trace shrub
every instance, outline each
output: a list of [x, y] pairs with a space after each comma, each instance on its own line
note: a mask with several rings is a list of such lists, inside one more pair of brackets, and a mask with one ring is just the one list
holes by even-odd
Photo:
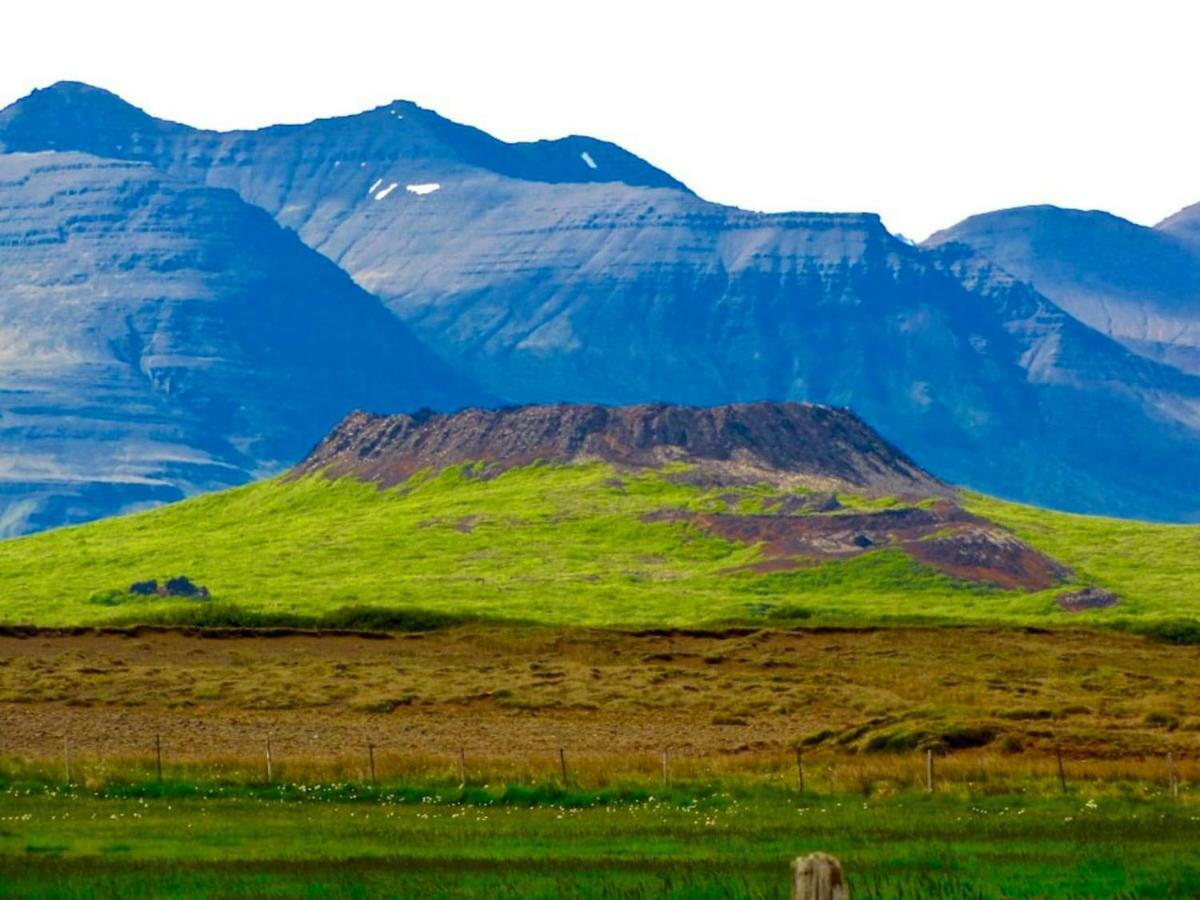
[[1200, 621], [1193, 619], [1179, 618], [1147, 622], [1139, 622], [1121, 621], [1117, 627], [1151, 639], [1168, 643], [1186, 645], [1200, 645]]
[[119, 619], [115, 624], [220, 629], [271, 629], [286, 628], [324, 630], [419, 632], [438, 630], [480, 620], [475, 616], [439, 612], [415, 608], [394, 608], [363, 606], [339, 607], [319, 615], [251, 610], [234, 604], [212, 602], [202, 605], [172, 606], [164, 609], [148, 610]]

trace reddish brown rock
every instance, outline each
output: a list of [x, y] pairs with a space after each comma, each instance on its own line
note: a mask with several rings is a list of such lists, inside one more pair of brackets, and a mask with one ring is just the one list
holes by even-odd
[[917, 497], [949, 494], [949, 490], [848, 410], [800, 403], [754, 403], [702, 408], [662, 404], [615, 407], [584, 404], [530, 406], [493, 410], [470, 409], [451, 415], [428, 413], [382, 417], [359, 412], [342, 421], [297, 469], [298, 474], [323, 471], [333, 476], [349, 475], [391, 486], [424, 469], [440, 470], [463, 463], [480, 463], [484, 475], [539, 461], [561, 463], [595, 458], [621, 467], [644, 468], [682, 461], [696, 464], [705, 476], [732, 484], [750, 481], [804, 482], [824, 487]]

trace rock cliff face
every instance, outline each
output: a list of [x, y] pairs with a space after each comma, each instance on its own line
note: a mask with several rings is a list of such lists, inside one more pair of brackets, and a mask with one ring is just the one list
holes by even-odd
[[245, 481], [293, 464], [327, 428], [356, 406], [378, 409], [452, 407], [481, 400], [482, 394], [448, 371], [397, 320], [337, 268], [230, 191], [199, 187], [172, 179], [146, 164], [100, 159], [76, 153], [0, 154], [0, 429], [2, 534], [79, 521]]
[[154, 119], [102, 90], [66, 84], [40, 91], [0, 112], [0, 147], [11, 151], [74, 148], [105, 157], [144, 161], [182, 182], [228, 188], [263, 209], [376, 295], [442, 358], [509, 402], [661, 402], [707, 405], [741, 401], [804, 401], [850, 407], [940, 477], [993, 493], [1075, 510], [1179, 519], [1200, 517], [1200, 380], [1161, 362], [1178, 362], [1174, 349], [1147, 360], [1005, 270], [983, 252], [963, 244], [918, 248], [894, 238], [872, 214], [758, 214], [707, 203], [663, 172], [610, 144], [583, 137], [510, 146], [403, 101], [355, 116], [250, 132], [213, 133]]
[[354, 413], [337, 426], [296, 470], [301, 475], [320, 471], [335, 477], [349, 475], [391, 486], [424, 469], [439, 471], [456, 464], [479, 463], [491, 473], [540, 461], [558, 463], [595, 459], [631, 468], [658, 467], [671, 462], [693, 463], [701, 476], [735, 484], [751, 479], [804, 482], [813, 486], [922, 497], [950, 492], [848, 410], [793, 403], [762, 403], [703, 408], [658, 404], [615, 408], [595, 405], [546, 405], [488, 410], [472, 409], [449, 415], [432, 414], [383, 416]]

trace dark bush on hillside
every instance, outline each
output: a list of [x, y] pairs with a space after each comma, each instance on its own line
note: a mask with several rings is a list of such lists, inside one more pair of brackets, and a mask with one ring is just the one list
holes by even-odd
[[1153, 622], [1123, 622], [1118, 625], [1121, 629], [1155, 640], [1180, 645], [1200, 645], [1200, 620], [1180, 618]]
[[415, 608], [394, 608], [363, 606], [348, 606], [335, 609], [319, 617], [320, 627], [329, 629], [403, 631], [412, 632], [431, 631], [468, 623], [472, 618], [468, 616]]
[[116, 624], [221, 629], [280, 629], [421, 632], [447, 628], [478, 620], [474, 617], [413, 608], [394, 608], [363, 606], [340, 607], [317, 616], [283, 612], [258, 611], [227, 603], [210, 603], [201, 605], [142, 612], [119, 620]]
[[800, 621], [810, 619], [813, 615], [811, 610], [791, 604], [783, 604], [769, 609], [766, 614], [766, 618], [772, 621]]

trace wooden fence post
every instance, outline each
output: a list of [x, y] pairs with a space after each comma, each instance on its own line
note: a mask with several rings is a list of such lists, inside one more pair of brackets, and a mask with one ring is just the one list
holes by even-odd
[[560, 747], [558, 751], [559, 755], [562, 783], [565, 788], [568, 782], [568, 776], [567, 767], [565, 759], [565, 749]]
[[270, 736], [267, 734], [266, 741], [266, 756], [267, 778], [268, 783], [273, 783], [273, 758], [271, 740]]
[[1169, 789], [1173, 799], [1178, 799], [1179, 793], [1179, 781], [1172, 752], [1168, 752], [1167, 757], [1169, 784]]
[[794, 900], [849, 900], [849, 890], [843, 875], [840, 863], [835, 858], [824, 853], [818, 852], [805, 857], [796, 858], [792, 863], [793, 885], [792, 896]]
[[370, 778], [372, 783], [376, 783], [375, 749], [374, 744], [368, 741], [368, 746]]
[[1056, 753], [1058, 773], [1059, 777], [1061, 790], [1063, 794], [1067, 794], [1067, 788], [1063, 758], [1060, 746], [1056, 746]]
[[665, 748], [662, 752], [662, 778], [664, 787], [669, 787], [670, 783], [669, 752], [669, 748]]
[[72, 783], [70, 741], [69, 734], [64, 735], [64, 759], [65, 765], [66, 785], [69, 787]]
[[931, 749], [927, 749], [926, 754], [926, 792], [932, 794], [934, 791], [934, 774], [933, 753]]
[[465, 755], [465, 749], [460, 747], [458, 762], [459, 762], [460, 785], [465, 787], [467, 781]]
[[158, 783], [161, 783], [163, 779], [162, 770], [162, 760], [161, 737], [160, 733], [156, 733], [155, 739], [156, 759], [156, 770]]
[[803, 753], [798, 747], [795, 752], [796, 754], [796, 759], [799, 793], [803, 796], [805, 787], [804, 782]]

